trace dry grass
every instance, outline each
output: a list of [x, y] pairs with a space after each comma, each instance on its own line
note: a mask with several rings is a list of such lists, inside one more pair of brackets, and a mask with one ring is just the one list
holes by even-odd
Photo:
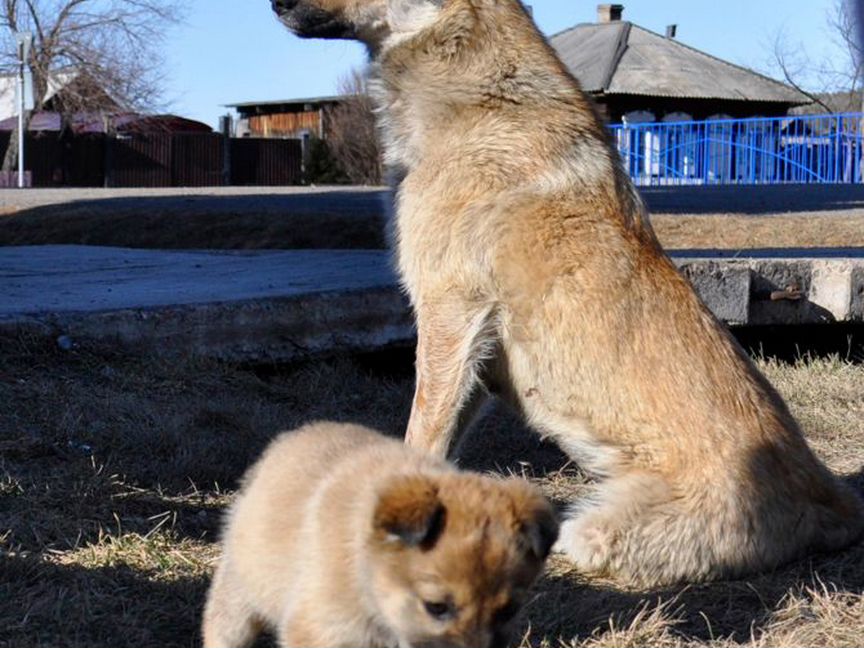
[[759, 248], [777, 248], [800, 247], [807, 248], [830, 247], [864, 247], [864, 212], [857, 213], [785, 215], [734, 215], [723, 214], [695, 215], [675, 215], [657, 214], [652, 217], [652, 223], [663, 246], [668, 249], [717, 248], [733, 250]]
[[[361, 421], [395, 434], [405, 426], [412, 388], [410, 353], [375, 359], [338, 359], [290, 368], [250, 369], [190, 360], [175, 362], [136, 359], [91, 348], [65, 352], [24, 339], [2, 339], [0, 349], [0, 647], [196, 646], [200, 611], [217, 548], [214, 544], [220, 513], [243, 470], [277, 431], [317, 417]], [[655, 592], [625, 591], [610, 582], [582, 578], [562, 559], [554, 558], [527, 614], [522, 645], [558, 647], [707, 645], [712, 647], [798, 645], [853, 646], [864, 636], [864, 548], [859, 546], [839, 555], [815, 557], [756, 578]], [[819, 455], [861, 487], [861, 466], [864, 461], [864, 367], [832, 359], [791, 364], [761, 363], [803, 422]], [[470, 468], [519, 472], [534, 479], [557, 501], [583, 493], [591, 484], [556, 450], [529, 433], [506, 411], [494, 409], [462, 446], [461, 462]]]

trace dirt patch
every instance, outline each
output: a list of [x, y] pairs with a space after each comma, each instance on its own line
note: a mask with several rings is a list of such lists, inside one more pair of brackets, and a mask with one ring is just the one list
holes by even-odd
[[[329, 361], [292, 367], [246, 368], [191, 359], [168, 362], [138, 359], [92, 348], [64, 352], [50, 345], [18, 338], [0, 340], [0, 573], [0, 647], [196, 646], [201, 608], [214, 559], [220, 515], [244, 469], [278, 431], [320, 418], [365, 422], [396, 436], [405, 427], [413, 386], [410, 352]], [[554, 558], [522, 625], [523, 646], [678, 646], [859, 645], [864, 629], [864, 546], [835, 555], [817, 556], [756, 578], [651, 592], [626, 591], [609, 582], [582, 578], [563, 560]], [[789, 401], [819, 455], [860, 490], [864, 457], [864, 367], [835, 359], [785, 364], [762, 361], [763, 369]], [[592, 485], [555, 447], [543, 442], [503, 408], [493, 408], [460, 448], [460, 462], [468, 468], [520, 473], [536, 481], [552, 497], [562, 502], [585, 493]]]

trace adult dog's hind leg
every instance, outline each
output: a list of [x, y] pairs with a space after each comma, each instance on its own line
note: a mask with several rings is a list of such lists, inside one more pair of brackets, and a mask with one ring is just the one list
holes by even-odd
[[746, 522], [748, 513], [728, 504], [735, 501], [734, 494], [720, 485], [706, 487], [696, 484], [683, 488], [658, 473], [640, 470], [629, 470], [601, 482], [595, 495], [584, 505], [575, 507], [562, 525], [556, 549], [564, 553], [584, 572], [608, 575], [640, 587], [666, 586], [685, 581], [696, 582], [720, 576], [733, 575], [745, 570], [752, 560], [754, 536]]
[[478, 386], [480, 366], [494, 351], [497, 344], [496, 315], [494, 304], [447, 297], [419, 301], [417, 308], [418, 341], [416, 355], [416, 387], [405, 441], [410, 445], [424, 449], [438, 456], [446, 456], [459, 426], [461, 410], [467, 405]]

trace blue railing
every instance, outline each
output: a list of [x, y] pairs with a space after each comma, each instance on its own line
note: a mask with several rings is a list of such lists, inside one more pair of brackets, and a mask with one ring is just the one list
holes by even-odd
[[611, 130], [622, 160], [634, 182], [641, 186], [732, 184], [832, 183], [862, 183], [862, 132], [864, 113], [657, 123], [614, 125]]

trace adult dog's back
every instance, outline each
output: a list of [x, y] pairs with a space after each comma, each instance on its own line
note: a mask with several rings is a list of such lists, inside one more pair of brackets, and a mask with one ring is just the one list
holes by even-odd
[[542, 433], [552, 437], [583, 466], [603, 478], [595, 498], [577, 508], [562, 529], [560, 546], [585, 570], [607, 572], [644, 585], [714, 578], [770, 567], [812, 551], [843, 547], [862, 534], [861, 502], [833, 478], [811, 452], [784, 403], [703, 304], [660, 249], [639, 200], [590, 103], [516, 0], [282, 0], [281, 19], [301, 35], [361, 38], [373, 54], [373, 88], [380, 107], [387, 159], [399, 178], [396, 223], [399, 271], [416, 311], [418, 328], [417, 385], [407, 437], [410, 443], [444, 455], [454, 440], [461, 412], [473, 405], [480, 382], [503, 392]]

